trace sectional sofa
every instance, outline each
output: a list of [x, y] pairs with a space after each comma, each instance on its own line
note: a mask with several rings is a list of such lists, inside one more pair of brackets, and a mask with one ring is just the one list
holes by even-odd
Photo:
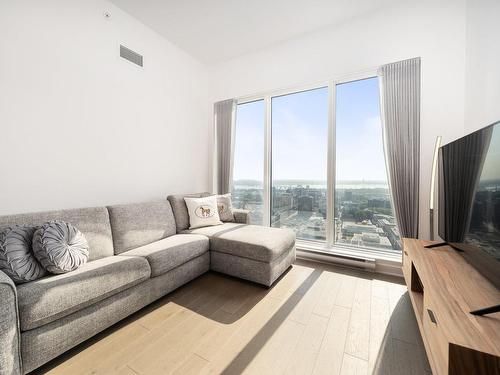
[[[55, 219], [71, 222], [85, 235], [90, 247], [90, 258], [88, 263], [73, 272], [48, 276], [32, 282], [16, 285], [0, 270], [0, 374], [26, 374], [152, 302], [211, 269], [220, 272], [269, 286], [295, 261], [295, 234], [291, 231], [248, 224], [248, 211], [240, 210], [234, 211], [234, 221], [215, 226], [189, 230], [189, 219], [183, 195], [174, 195], [165, 200], [133, 204], [45, 212], [4, 216], [0, 216], [0, 227], [17, 224], [36, 225]], [[190, 196], [204, 196], [205, 193]]]

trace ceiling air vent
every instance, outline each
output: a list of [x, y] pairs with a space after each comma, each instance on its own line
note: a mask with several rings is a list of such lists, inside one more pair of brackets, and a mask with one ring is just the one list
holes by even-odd
[[143, 56], [137, 53], [122, 45], [120, 45], [120, 56], [125, 59], [133, 63], [142, 67], [143, 65]]

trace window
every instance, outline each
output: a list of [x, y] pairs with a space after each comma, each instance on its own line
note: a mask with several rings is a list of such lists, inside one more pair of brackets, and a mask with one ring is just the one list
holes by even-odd
[[294, 230], [298, 238], [324, 241], [326, 237], [327, 187], [328, 108], [328, 88], [326, 87], [272, 98], [271, 112], [272, 116], [271, 124], [272, 128], [272, 182], [271, 225], [275, 227], [285, 227]]
[[392, 208], [384, 155], [383, 136], [380, 112], [378, 79], [374, 73], [372, 77], [289, 92], [284, 92], [256, 97], [254, 101], [238, 104], [235, 137], [235, 149], [233, 191], [234, 206], [251, 210], [252, 223], [292, 229], [300, 241], [319, 242], [325, 250], [333, 247], [369, 251], [397, 252], [401, 250], [401, 241]]
[[251, 102], [237, 105], [235, 132], [234, 160], [233, 169], [233, 183], [232, 198], [234, 207], [244, 209], [250, 210], [250, 219], [253, 224], [263, 224], [263, 198], [264, 164], [264, 113], [265, 109], [263, 99]]
[[387, 250], [401, 250], [401, 242], [392, 208], [386, 169], [383, 145], [383, 138], [380, 111], [378, 79], [375, 77], [336, 85], [336, 131], [335, 144], [336, 148], [335, 215], [335, 243], [364, 248], [373, 248]]

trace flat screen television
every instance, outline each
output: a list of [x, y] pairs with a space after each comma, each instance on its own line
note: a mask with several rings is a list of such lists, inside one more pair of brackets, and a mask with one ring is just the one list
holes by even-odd
[[461, 255], [498, 289], [500, 289], [500, 121], [443, 146], [439, 149], [438, 208], [439, 236], [446, 242], [458, 251]]

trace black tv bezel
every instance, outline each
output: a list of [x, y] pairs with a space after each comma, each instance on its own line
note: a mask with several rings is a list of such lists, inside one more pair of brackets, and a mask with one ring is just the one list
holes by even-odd
[[[500, 291], [500, 261], [499, 261], [480, 248], [464, 242], [460, 243], [452, 242], [447, 244], [449, 245], [459, 252], [464, 259], [488, 280]], [[447, 146], [462, 139], [469, 137], [472, 134], [483, 131], [488, 128], [496, 126], [500, 126], [500, 121], [491, 124], [439, 147], [438, 172], [438, 235], [445, 241], [447, 240], [443, 234], [445, 224], [443, 212], [447, 211], [443, 209], [444, 201], [444, 186], [443, 149]]]

